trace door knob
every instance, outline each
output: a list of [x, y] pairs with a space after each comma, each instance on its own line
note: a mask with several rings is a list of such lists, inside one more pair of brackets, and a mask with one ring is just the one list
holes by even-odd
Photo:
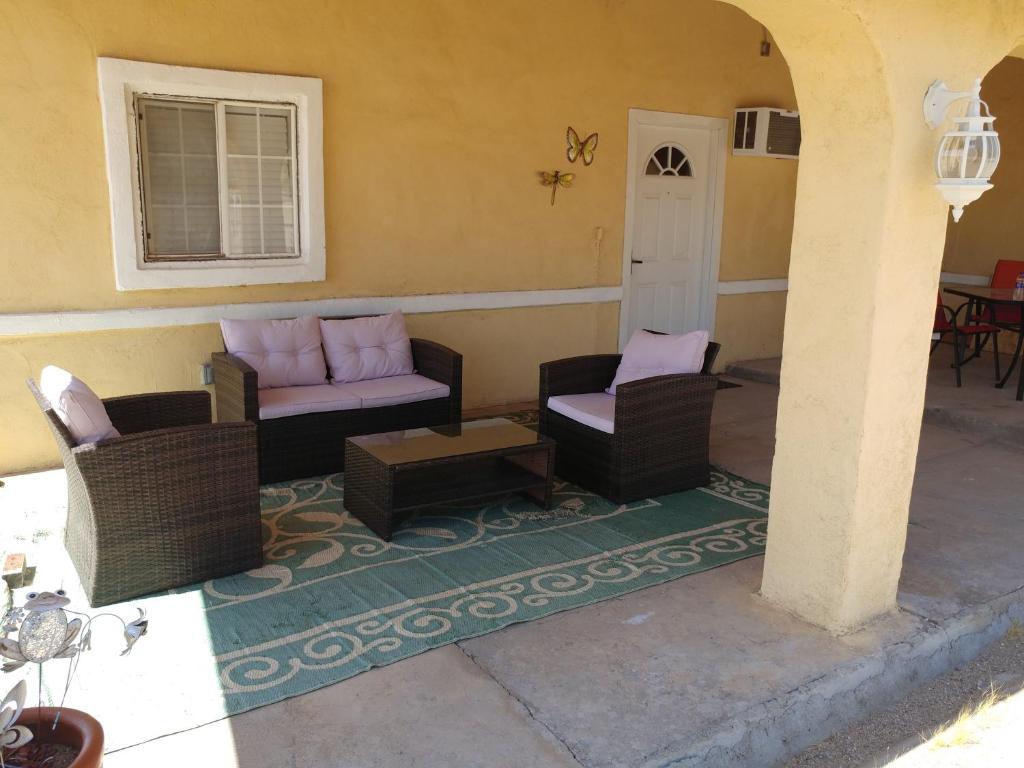
[[631, 259], [631, 263], [634, 264], [641, 264], [645, 262], [643, 260]]

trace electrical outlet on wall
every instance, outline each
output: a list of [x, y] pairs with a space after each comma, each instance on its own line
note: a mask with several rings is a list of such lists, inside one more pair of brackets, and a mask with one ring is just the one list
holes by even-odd
[[212, 363], [203, 363], [200, 367], [200, 380], [203, 385], [209, 385], [213, 384], [214, 378]]

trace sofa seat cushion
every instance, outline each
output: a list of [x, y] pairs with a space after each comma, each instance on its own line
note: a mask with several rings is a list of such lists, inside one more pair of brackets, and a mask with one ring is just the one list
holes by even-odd
[[327, 373], [321, 343], [319, 319], [313, 315], [289, 320], [220, 320], [226, 351], [244, 361], [257, 371], [259, 389], [326, 384]]
[[553, 396], [548, 399], [547, 408], [577, 422], [609, 434], [614, 434], [615, 405], [616, 397], [604, 392]]
[[272, 419], [311, 413], [318, 413], [361, 408], [362, 403], [361, 398], [346, 387], [341, 385], [319, 385], [293, 386], [258, 390], [259, 419]]
[[700, 373], [709, 341], [709, 332], [697, 331], [680, 335], [657, 334], [642, 330], [636, 330], [624, 348], [622, 358], [611, 386], [605, 391], [613, 396], [620, 384], [662, 375]]
[[115, 429], [100, 398], [82, 381], [68, 372], [56, 366], [46, 366], [40, 376], [40, 391], [49, 402], [54, 412], [68, 430], [76, 444], [93, 443], [101, 440], [120, 436], [119, 432]]
[[399, 310], [388, 315], [347, 319], [329, 319], [320, 321], [321, 334], [333, 381], [341, 383], [380, 379], [387, 377], [408, 375], [414, 372], [411, 344], [406, 330], [404, 318]]
[[448, 397], [450, 393], [450, 387], [418, 374], [401, 375], [361, 381], [336, 386], [341, 387], [358, 395], [362, 401], [362, 407], [367, 408], [395, 405]]

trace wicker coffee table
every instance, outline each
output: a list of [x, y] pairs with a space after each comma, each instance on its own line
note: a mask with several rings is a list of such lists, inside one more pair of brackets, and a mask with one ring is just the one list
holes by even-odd
[[512, 493], [522, 493], [544, 508], [549, 509], [553, 484], [554, 441], [531, 430], [500, 417], [446, 426], [360, 436], [347, 439], [345, 445], [345, 507], [385, 541], [390, 539], [398, 521], [424, 508], [446, 503], [475, 500]]

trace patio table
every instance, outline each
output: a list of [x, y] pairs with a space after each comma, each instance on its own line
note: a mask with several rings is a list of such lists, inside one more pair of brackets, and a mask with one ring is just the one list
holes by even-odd
[[[1010, 379], [1014, 371], [1020, 365], [1022, 349], [1024, 345], [1024, 296], [1014, 296], [1015, 291], [1011, 288], [998, 288], [974, 286], [943, 285], [942, 290], [948, 293], [966, 298], [974, 305], [986, 305], [993, 308], [997, 306], [1017, 307], [1019, 314], [1019, 321], [1014, 329], [1018, 335], [1014, 352], [1005, 374], [1001, 380], [996, 384], [996, 388], [1003, 388]], [[1024, 400], [1024, 369], [1017, 384], [1016, 401]]]
[[352, 437], [345, 440], [345, 508], [385, 541], [389, 540], [398, 521], [427, 507], [476, 500], [520, 492], [545, 509], [550, 509], [554, 475], [554, 440], [500, 417], [441, 426]]

